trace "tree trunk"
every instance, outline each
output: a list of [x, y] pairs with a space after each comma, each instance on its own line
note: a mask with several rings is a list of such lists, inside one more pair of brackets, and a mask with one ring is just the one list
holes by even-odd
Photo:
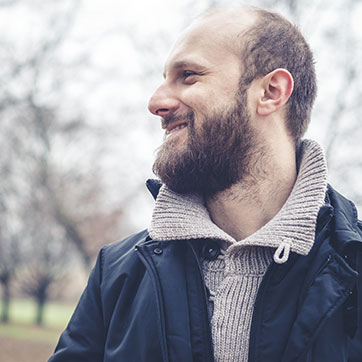
[[36, 317], [36, 321], [35, 321], [38, 326], [42, 326], [44, 322], [44, 310], [46, 299], [44, 296], [37, 298], [37, 306]]
[[2, 302], [1, 321], [4, 323], [8, 323], [9, 321], [9, 314], [10, 298], [10, 294], [9, 279], [4, 280], [3, 278], [2, 282], [3, 290]]

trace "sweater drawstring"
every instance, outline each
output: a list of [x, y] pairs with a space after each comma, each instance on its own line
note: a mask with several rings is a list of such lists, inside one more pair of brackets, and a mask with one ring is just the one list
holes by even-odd
[[290, 252], [290, 244], [286, 243], [287, 242], [282, 242], [276, 250], [273, 258], [276, 264], [282, 264], [284, 263], [288, 260]]

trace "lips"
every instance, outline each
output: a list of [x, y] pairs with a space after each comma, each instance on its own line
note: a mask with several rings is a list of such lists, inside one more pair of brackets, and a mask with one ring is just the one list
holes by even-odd
[[173, 122], [169, 124], [166, 128], [166, 135], [168, 135], [175, 131], [182, 129], [186, 127], [187, 127], [187, 122], [183, 121], [176, 121], [178, 122]]

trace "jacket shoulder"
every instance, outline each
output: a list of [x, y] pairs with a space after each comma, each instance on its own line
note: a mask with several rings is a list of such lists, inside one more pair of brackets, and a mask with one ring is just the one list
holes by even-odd
[[144, 266], [140, 259], [136, 250], [136, 246], [150, 239], [147, 230], [143, 230], [124, 239], [104, 246], [99, 253], [94, 271], [98, 275], [98, 279], [101, 287], [103, 297], [111, 295], [123, 288], [125, 280], [132, 280], [135, 276], [144, 271]]
[[102, 248], [100, 253], [101, 255], [102, 263], [106, 262], [109, 263], [113, 263], [134, 251], [134, 250], [137, 245], [150, 239], [147, 229], [144, 230], [137, 233], [133, 234], [126, 238], [106, 245]]

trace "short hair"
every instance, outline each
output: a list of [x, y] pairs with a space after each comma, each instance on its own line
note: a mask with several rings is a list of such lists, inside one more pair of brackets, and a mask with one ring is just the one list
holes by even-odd
[[264, 76], [278, 68], [285, 68], [290, 72], [294, 80], [294, 89], [286, 105], [287, 109], [286, 116], [287, 128], [297, 145], [307, 129], [310, 121], [312, 108], [316, 97], [317, 89], [316, 79], [313, 55], [305, 39], [297, 27], [278, 14], [258, 8], [247, 7], [256, 14], [256, 22], [240, 34], [242, 64], [244, 68], [242, 77], [240, 81], [241, 87], [249, 85], [253, 80]]

